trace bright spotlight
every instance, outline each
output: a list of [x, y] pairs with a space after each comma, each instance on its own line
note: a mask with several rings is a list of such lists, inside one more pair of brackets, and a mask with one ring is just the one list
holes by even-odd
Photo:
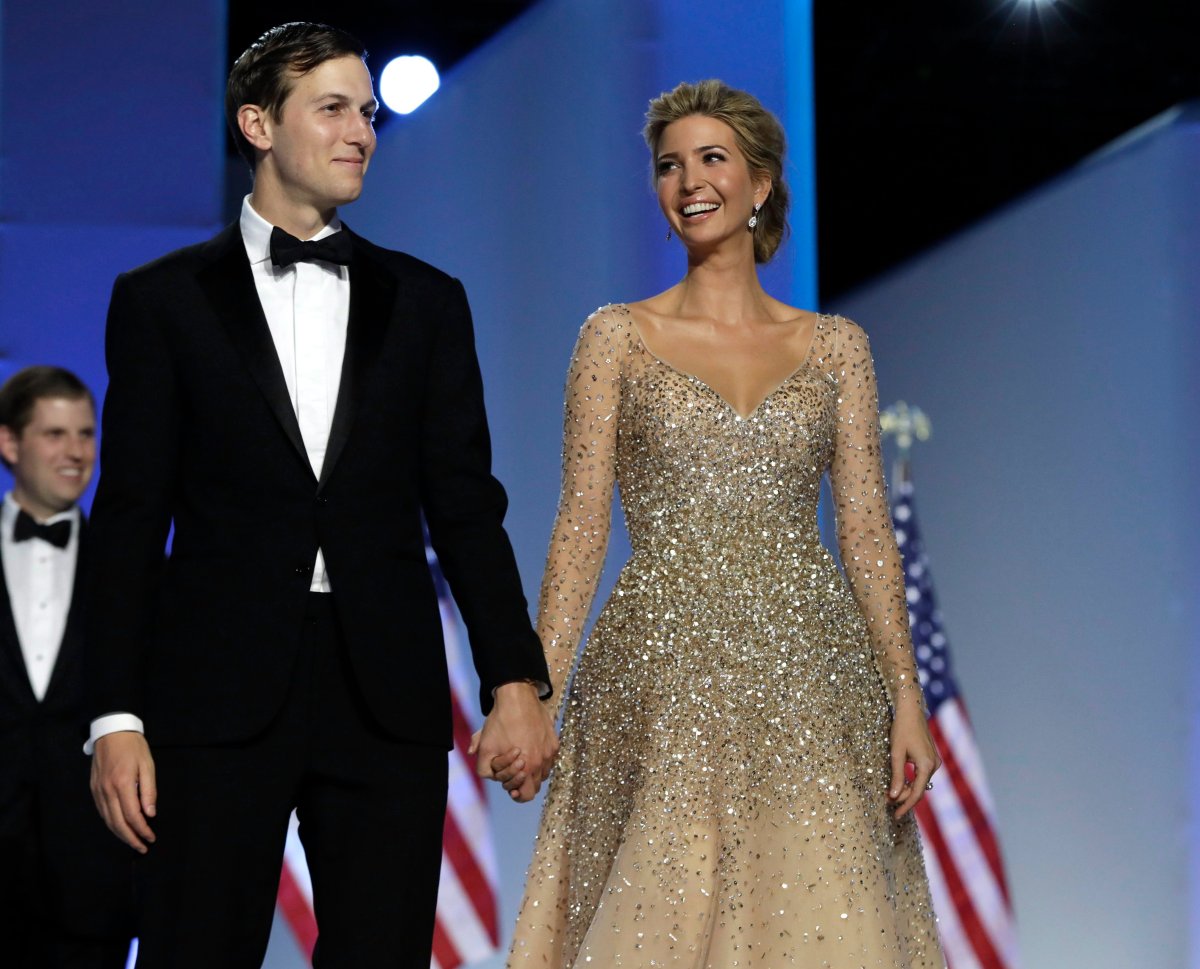
[[407, 55], [394, 58], [384, 68], [380, 77], [380, 90], [383, 101], [389, 109], [400, 114], [409, 114], [427, 100], [440, 87], [440, 79], [436, 68], [430, 60], [420, 55]]

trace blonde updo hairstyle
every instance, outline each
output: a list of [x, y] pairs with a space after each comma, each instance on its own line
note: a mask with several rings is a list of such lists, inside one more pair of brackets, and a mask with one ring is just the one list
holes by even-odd
[[760, 264], [768, 262], [775, 254], [788, 230], [787, 215], [790, 203], [789, 192], [782, 173], [786, 137], [779, 120], [753, 96], [713, 78], [693, 84], [686, 82], [652, 100], [649, 105], [643, 134], [651, 153], [652, 180], [657, 178], [656, 162], [660, 140], [666, 127], [677, 120], [694, 115], [708, 116], [724, 123], [733, 131], [737, 146], [747, 162], [752, 175], [766, 174], [771, 180], [771, 190], [758, 215], [758, 222], [753, 232], [755, 262]]

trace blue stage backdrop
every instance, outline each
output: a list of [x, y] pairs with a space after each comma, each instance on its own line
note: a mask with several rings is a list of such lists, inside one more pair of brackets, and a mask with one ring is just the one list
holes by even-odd
[[871, 331], [884, 400], [906, 399], [930, 413], [934, 434], [913, 456], [927, 546], [938, 578], [939, 596], [994, 794], [1026, 966], [1065, 969], [1200, 966], [1200, 951], [1188, 933], [1200, 930], [1197, 810], [1200, 724], [1195, 659], [1200, 648], [1197, 568], [1200, 383], [1200, 113], [1193, 108], [1094, 160], [832, 307], [854, 317]]
[[9, 2], [0, 7], [0, 379], [30, 363], [57, 363], [78, 372], [99, 396], [106, 385], [102, 347], [105, 312], [115, 275], [173, 248], [210, 236], [219, 220], [223, 151], [221, 92], [225, 67], [225, 4], [216, 0], [194, 0], [179, 4], [124, 0], [117, 4]]

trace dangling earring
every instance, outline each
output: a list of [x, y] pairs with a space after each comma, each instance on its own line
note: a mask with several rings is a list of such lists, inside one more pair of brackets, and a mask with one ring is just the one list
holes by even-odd
[[753, 231], [758, 223], [758, 213], [762, 207], [762, 203], [755, 203], [754, 208], [754, 213], [748, 220], [748, 226], [749, 230]]
[[670, 227], [668, 227], [665, 238], [669, 242], [672, 237], [672, 231]]

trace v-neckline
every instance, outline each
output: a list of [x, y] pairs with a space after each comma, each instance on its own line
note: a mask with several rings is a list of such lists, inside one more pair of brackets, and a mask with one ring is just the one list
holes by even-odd
[[645, 341], [634, 316], [627, 304], [622, 304], [642, 352], [671, 372], [701, 387], [723, 404], [726, 409], [743, 422], [752, 420], [771, 398], [778, 393], [799, 374], [807, 368], [824, 314], [815, 313], [813, 332], [808, 345], [797, 366], [778, 382], [749, 413], [744, 415], [721, 393], [705, 380], [672, 364], [651, 350]]

